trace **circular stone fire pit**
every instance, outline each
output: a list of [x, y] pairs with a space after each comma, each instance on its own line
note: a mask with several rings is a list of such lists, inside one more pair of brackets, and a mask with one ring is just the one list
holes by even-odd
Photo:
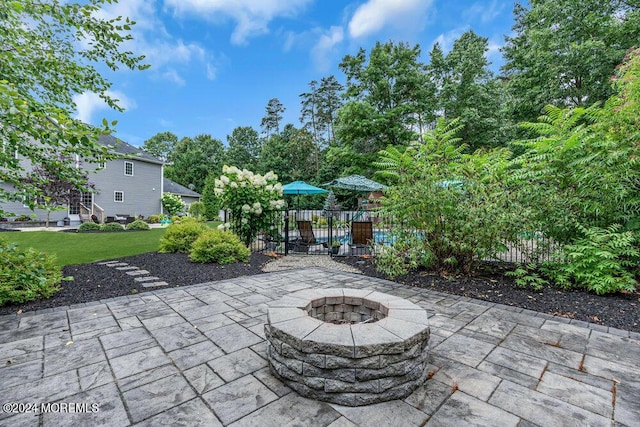
[[426, 310], [404, 299], [375, 291], [346, 289], [331, 289], [305, 290], [290, 294], [269, 306], [265, 333], [268, 343], [268, 356], [272, 373], [303, 396], [348, 406], [358, 406], [406, 397], [426, 379], [429, 330]]

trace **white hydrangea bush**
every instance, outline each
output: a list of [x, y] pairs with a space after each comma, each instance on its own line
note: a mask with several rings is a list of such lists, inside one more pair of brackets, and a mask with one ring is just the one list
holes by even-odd
[[284, 207], [285, 203], [283, 199], [282, 185], [277, 180], [277, 175], [272, 172], [260, 175], [246, 169], [241, 170], [237, 167], [224, 165], [223, 174], [220, 178], [215, 180], [215, 186], [214, 193], [220, 198], [222, 207], [231, 213], [231, 222], [219, 225], [220, 229], [232, 229], [248, 247], [259, 233], [272, 229], [277, 213]]

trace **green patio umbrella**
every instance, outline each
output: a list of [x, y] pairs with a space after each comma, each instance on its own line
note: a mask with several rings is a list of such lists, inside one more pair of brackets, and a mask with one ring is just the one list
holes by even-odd
[[365, 192], [378, 191], [387, 188], [386, 186], [360, 175], [351, 175], [349, 176], [335, 179], [327, 183], [323, 184], [324, 186], [341, 189], [351, 190], [359, 192]]

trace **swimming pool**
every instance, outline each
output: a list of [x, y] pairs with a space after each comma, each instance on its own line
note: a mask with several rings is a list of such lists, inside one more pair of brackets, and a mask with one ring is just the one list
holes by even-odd
[[[395, 243], [398, 236], [391, 232], [387, 230], [373, 230], [373, 241], [377, 244], [382, 244], [387, 246], [391, 246]], [[338, 240], [341, 244], [345, 244], [350, 243], [351, 236], [349, 232], [345, 233], [347, 234], [342, 233], [337, 236], [332, 237]], [[316, 243], [325, 243], [328, 241], [328, 237], [316, 237]], [[421, 237], [421, 233], [415, 233], [416, 237]]]

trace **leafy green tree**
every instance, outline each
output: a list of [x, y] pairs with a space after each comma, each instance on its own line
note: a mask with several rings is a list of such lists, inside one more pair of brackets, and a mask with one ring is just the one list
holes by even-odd
[[94, 92], [112, 108], [122, 110], [108, 91], [111, 85], [99, 72], [96, 63], [114, 70], [123, 67], [143, 70], [142, 58], [122, 49], [124, 44], [131, 39], [131, 26], [135, 23], [126, 18], [105, 19], [97, 13], [108, 0], [97, 0], [89, 2], [65, 1], [24, 0], [20, 1], [4, 1], [0, 3], [0, 124], [0, 181], [9, 185], [0, 187], [0, 200], [29, 199], [38, 193], [34, 184], [23, 180], [25, 172], [14, 154], [50, 171], [60, 179], [73, 183], [78, 188], [82, 188], [84, 171], [60, 160], [76, 153], [87, 161], [99, 163], [109, 157], [106, 148], [96, 142], [100, 134], [111, 132], [106, 119], [101, 126], [91, 126], [72, 119], [75, 109], [74, 96], [87, 92]]
[[259, 166], [259, 171], [274, 171], [283, 182], [288, 182], [298, 180], [312, 181], [316, 174], [315, 170], [313, 137], [308, 131], [296, 128], [291, 124], [287, 124], [280, 134], [272, 135], [263, 145]]
[[[35, 208], [46, 210], [46, 227], [49, 227], [51, 211], [64, 210], [69, 204], [80, 201], [80, 193], [75, 184], [67, 180], [60, 179], [55, 170], [46, 169], [46, 165], [36, 165], [30, 173], [25, 177], [25, 182], [35, 187], [37, 191], [35, 199], [30, 202], [35, 204]], [[95, 190], [94, 184], [90, 183], [86, 173], [80, 177], [82, 180], [82, 191], [85, 192]], [[62, 163], [72, 163], [71, 158], [61, 159]]]
[[438, 96], [438, 105], [443, 112], [446, 119], [460, 118], [460, 123], [463, 127], [459, 134], [460, 138], [472, 149], [502, 145], [505, 141], [501, 140], [499, 131], [502, 121], [499, 117], [501, 99], [499, 82], [493, 78], [486, 55], [488, 48], [488, 39], [477, 35], [472, 31], [468, 31], [455, 41], [452, 49], [443, 61], [438, 47], [434, 46], [432, 60], [431, 75], [440, 86]]
[[225, 158], [224, 146], [220, 140], [214, 138], [207, 134], [200, 134], [193, 138], [186, 137], [181, 139], [176, 146], [173, 156], [173, 163], [165, 167], [165, 176], [174, 181], [187, 187], [192, 184], [194, 191], [201, 193], [204, 186], [204, 181], [209, 173], [219, 174], [222, 170]]
[[266, 115], [262, 118], [261, 123], [261, 127], [267, 138], [268, 139], [273, 132], [278, 133], [283, 116], [282, 115], [286, 109], [283, 105], [278, 98], [273, 98], [269, 100], [265, 110], [266, 110]]
[[320, 117], [320, 103], [318, 85], [317, 81], [313, 80], [309, 83], [310, 91], [300, 94], [301, 102], [301, 112], [300, 121], [303, 125], [303, 128], [307, 130], [313, 135], [314, 147], [314, 154], [316, 170], [317, 172], [319, 169], [319, 158], [320, 146], [322, 145], [321, 136], [326, 130], [327, 124], [322, 121]]
[[551, 104], [561, 107], [584, 107], [599, 101], [604, 102], [613, 92], [609, 83], [615, 68], [622, 60], [627, 50], [640, 40], [640, 11], [637, 2], [626, 0], [585, 0], [578, 2], [571, 0], [536, 0], [530, 2], [529, 9], [518, 2], [514, 7], [515, 23], [513, 28], [514, 36], [507, 37], [503, 53], [506, 60], [503, 70], [515, 101], [511, 111], [517, 121], [531, 121], [536, 119], [544, 105]]
[[419, 45], [411, 47], [403, 43], [395, 44], [391, 42], [383, 44], [378, 42], [372, 49], [368, 58], [363, 48], [354, 56], [348, 55], [343, 58], [340, 67], [347, 77], [345, 97], [348, 103], [340, 110], [338, 117], [337, 137], [344, 143], [350, 144], [359, 152], [375, 153], [388, 145], [407, 144], [416, 138], [416, 123], [421, 130], [429, 121], [436, 106], [424, 102], [435, 88], [427, 78], [424, 65], [419, 60], [421, 52]]
[[343, 85], [338, 82], [334, 75], [321, 78], [318, 90], [319, 106], [319, 118], [320, 122], [325, 124], [327, 134], [325, 139], [330, 143], [335, 140], [335, 125], [337, 118], [337, 113], [343, 104], [342, 97], [342, 93], [344, 89]]
[[333, 75], [322, 79], [319, 84], [314, 80], [309, 83], [310, 91], [301, 94], [301, 115], [300, 120], [303, 125], [303, 128], [307, 130], [313, 135], [315, 148], [315, 153], [316, 173], [318, 173], [320, 166], [320, 153], [326, 146], [334, 140], [334, 127], [337, 116], [337, 112], [342, 104], [340, 97], [340, 93], [343, 88]]
[[262, 142], [259, 137], [258, 132], [251, 127], [247, 126], [245, 127], [238, 127], [233, 130], [231, 135], [227, 135], [228, 147], [226, 153], [226, 163], [237, 167], [241, 169], [256, 170], [262, 148]]
[[171, 161], [171, 157], [179, 138], [174, 134], [170, 132], [160, 132], [146, 140], [141, 148], [150, 154], [164, 161]]

